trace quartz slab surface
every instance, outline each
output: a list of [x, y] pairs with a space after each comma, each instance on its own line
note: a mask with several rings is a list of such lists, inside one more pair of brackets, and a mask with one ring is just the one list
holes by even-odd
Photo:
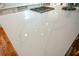
[[16, 50], [19, 55], [24, 55], [37, 56], [41, 55], [39, 56], [47, 56], [45, 55], [52, 56], [60, 56], [65, 55], [65, 54], [71, 45], [72, 43], [75, 39], [79, 32], [79, 10], [71, 11], [67, 11], [61, 10], [61, 8], [60, 7], [56, 7], [55, 10], [54, 10], [47, 12], [46, 12], [42, 14], [29, 10], [27, 10], [15, 13], [4, 15], [0, 16], [0, 23], [5, 30], [5, 31], [10, 39], [10, 40], [15, 48], [16, 48]]

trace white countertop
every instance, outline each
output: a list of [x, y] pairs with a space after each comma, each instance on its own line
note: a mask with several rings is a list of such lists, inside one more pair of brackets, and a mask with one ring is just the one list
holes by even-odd
[[48, 12], [46, 12], [41, 14], [33, 11], [28, 10], [21, 12], [11, 14], [0, 16], [0, 24], [2, 25], [11, 41], [19, 55], [65, 55], [65, 54], [71, 45], [73, 41], [74, 41], [76, 37], [79, 32], [79, 13], [78, 13], [79, 11], [78, 10], [74, 11], [65, 11], [56, 9]]

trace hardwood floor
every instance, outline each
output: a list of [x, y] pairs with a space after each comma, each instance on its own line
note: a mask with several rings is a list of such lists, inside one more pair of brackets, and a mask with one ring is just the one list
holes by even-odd
[[5, 32], [2, 27], [1, 29], [0, 27], [0, 56], [18, 56], [18, 55], [10, 41]]
[[66, 56], [79, 56], [79, 33], [78, 35], [72, 44], [69, 50], [68, 51]]

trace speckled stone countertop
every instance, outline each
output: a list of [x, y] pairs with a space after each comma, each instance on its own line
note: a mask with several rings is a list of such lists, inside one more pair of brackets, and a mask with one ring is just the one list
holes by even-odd
[[20, 7], [16, 7], [3, 9], [0, 10], [0, 15], [4, 15], [8, 14], [15, 13], [26, 10], [27, 8], [27, 6], [18, 6]]
[[20, 12], [25, 10], [29, 9], [30, 6], [49, 6], [50, 4], [51, 3], [46, 3], [42, 4], [40, 3], [38, 4], [30, 4], [19, 6], [7, 8], [3, 9], [5, 8], [0, 9], [0, 15], [4, 15], [14, 13]]

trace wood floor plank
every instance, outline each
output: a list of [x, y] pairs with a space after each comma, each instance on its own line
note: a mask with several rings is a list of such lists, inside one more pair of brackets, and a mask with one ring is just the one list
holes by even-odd
[[4, 28], [0, 28], [0, 56], [18, 56], [18, 55], [13, 46], [6, 34], [4, 30], [2, 29]]

